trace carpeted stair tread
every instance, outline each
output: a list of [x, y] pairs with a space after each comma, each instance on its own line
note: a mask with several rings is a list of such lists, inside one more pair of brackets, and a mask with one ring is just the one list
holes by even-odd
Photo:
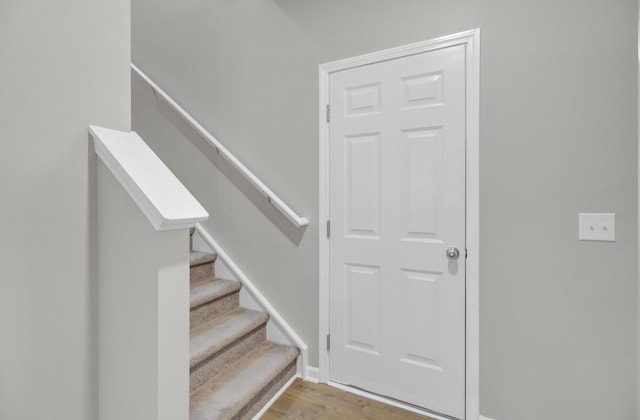
[[241, 288], [241, 284], [239, 282], [228, 280], [215, 278], [213, 279], [206, 279], [191, 285], [190, 294], [190, 308], [196, 307], [208, 302], [210, 302], [237, 291]]
[[243, 410], [247, 410], [249, 405], [256, 402], [261, 396], [297, 358], [299, 351], [294, 347], [266, 341], [253, 351], [245, 355], [225, 371], [202, 385], [190, 395], [190, 420], [223, 420], [236, 418]]
[[194, 267], [205, 264], [215, 262], [217, 258], [217, 254], [208, 252], [196, 251], [190, 251], [190, 267]]
[[239, 307], [241, 283], [214, 277], [217, 254], [209, 252], [193, 251], [193, 230], [191, 230], [190, 245], [190, 420], [250, 420], [296, 372], [299, 350], [291, 346], [274, 343], [266, 339], [266, 325], [269, 318], [268, 314]]
[[191, 332], [190, 349], [190, 367], [192, 367], [236, 341], [267, 322], [269, 318], [268, 314], [243, 308], [238, 308], [228, 313], [215, 318], [197, 327]]

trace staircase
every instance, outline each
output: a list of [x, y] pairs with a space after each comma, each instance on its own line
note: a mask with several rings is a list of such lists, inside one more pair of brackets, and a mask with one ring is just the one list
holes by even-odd
[[269, 318], [268, 314], [239, 307], [239, 291], [241, 286], [238, 282], [215, 278], [215, 254], [194, 251], [191, 245], [190, 342], [190, 420], [200, 420], [251, 419], [296, 373], [298, 349], [288, 345], [277, 344], [266, 339], [266, 323]]

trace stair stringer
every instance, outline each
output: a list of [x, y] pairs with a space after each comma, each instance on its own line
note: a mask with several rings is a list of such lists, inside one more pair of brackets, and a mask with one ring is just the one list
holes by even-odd
[[267, 312], [270, 317], [267, 323], [267, 339], [278, 343], [292, 345], [300, 350], [297, 362], [297, 375], [305, 380], [310, 380], [307, 370], [308, 360], [308, 347], [281, 315], [269, 302], [222, 248], [199, 222], [195, 227], [195, 233], [193, 237], [193, 249], [206, 250], [217, 253], [218, 257], [216, 264], [216, 277], [225, 279], [238, 281], [243, 286], [240, 290], [240, 303], [242, 307]]

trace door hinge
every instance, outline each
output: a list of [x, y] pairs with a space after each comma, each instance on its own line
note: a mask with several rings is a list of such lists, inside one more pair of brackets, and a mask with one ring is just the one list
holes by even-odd
[[327, 238], [330, 238], [331, 229], [330, 220], [327, 220], [326, 225], [326, 232]]
[[330, 106], [328, 103], [326, 106], [326, 122], [329, 123], [330, 121]]
[[327, 334], [326, 339], [327, 352], [328, 351], [330, 351], [330, 334]]
[[466, 247], [465, 249], [465, 259], [467, 259], [468, 255], [468, 251]]

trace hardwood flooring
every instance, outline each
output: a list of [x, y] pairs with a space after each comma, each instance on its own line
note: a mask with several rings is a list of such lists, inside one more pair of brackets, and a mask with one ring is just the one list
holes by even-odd
[[287, 419], [338, 419], [342, 420], [357, 419], [378, 420], [376, 419], [393, 420], [399, 419], [433, 420], [428, 417], [424, 416], [372, 400], [323, 384], [316, 384], [296, 379], [293, 383], [278, 399], [260, 419], [264, 420]]

